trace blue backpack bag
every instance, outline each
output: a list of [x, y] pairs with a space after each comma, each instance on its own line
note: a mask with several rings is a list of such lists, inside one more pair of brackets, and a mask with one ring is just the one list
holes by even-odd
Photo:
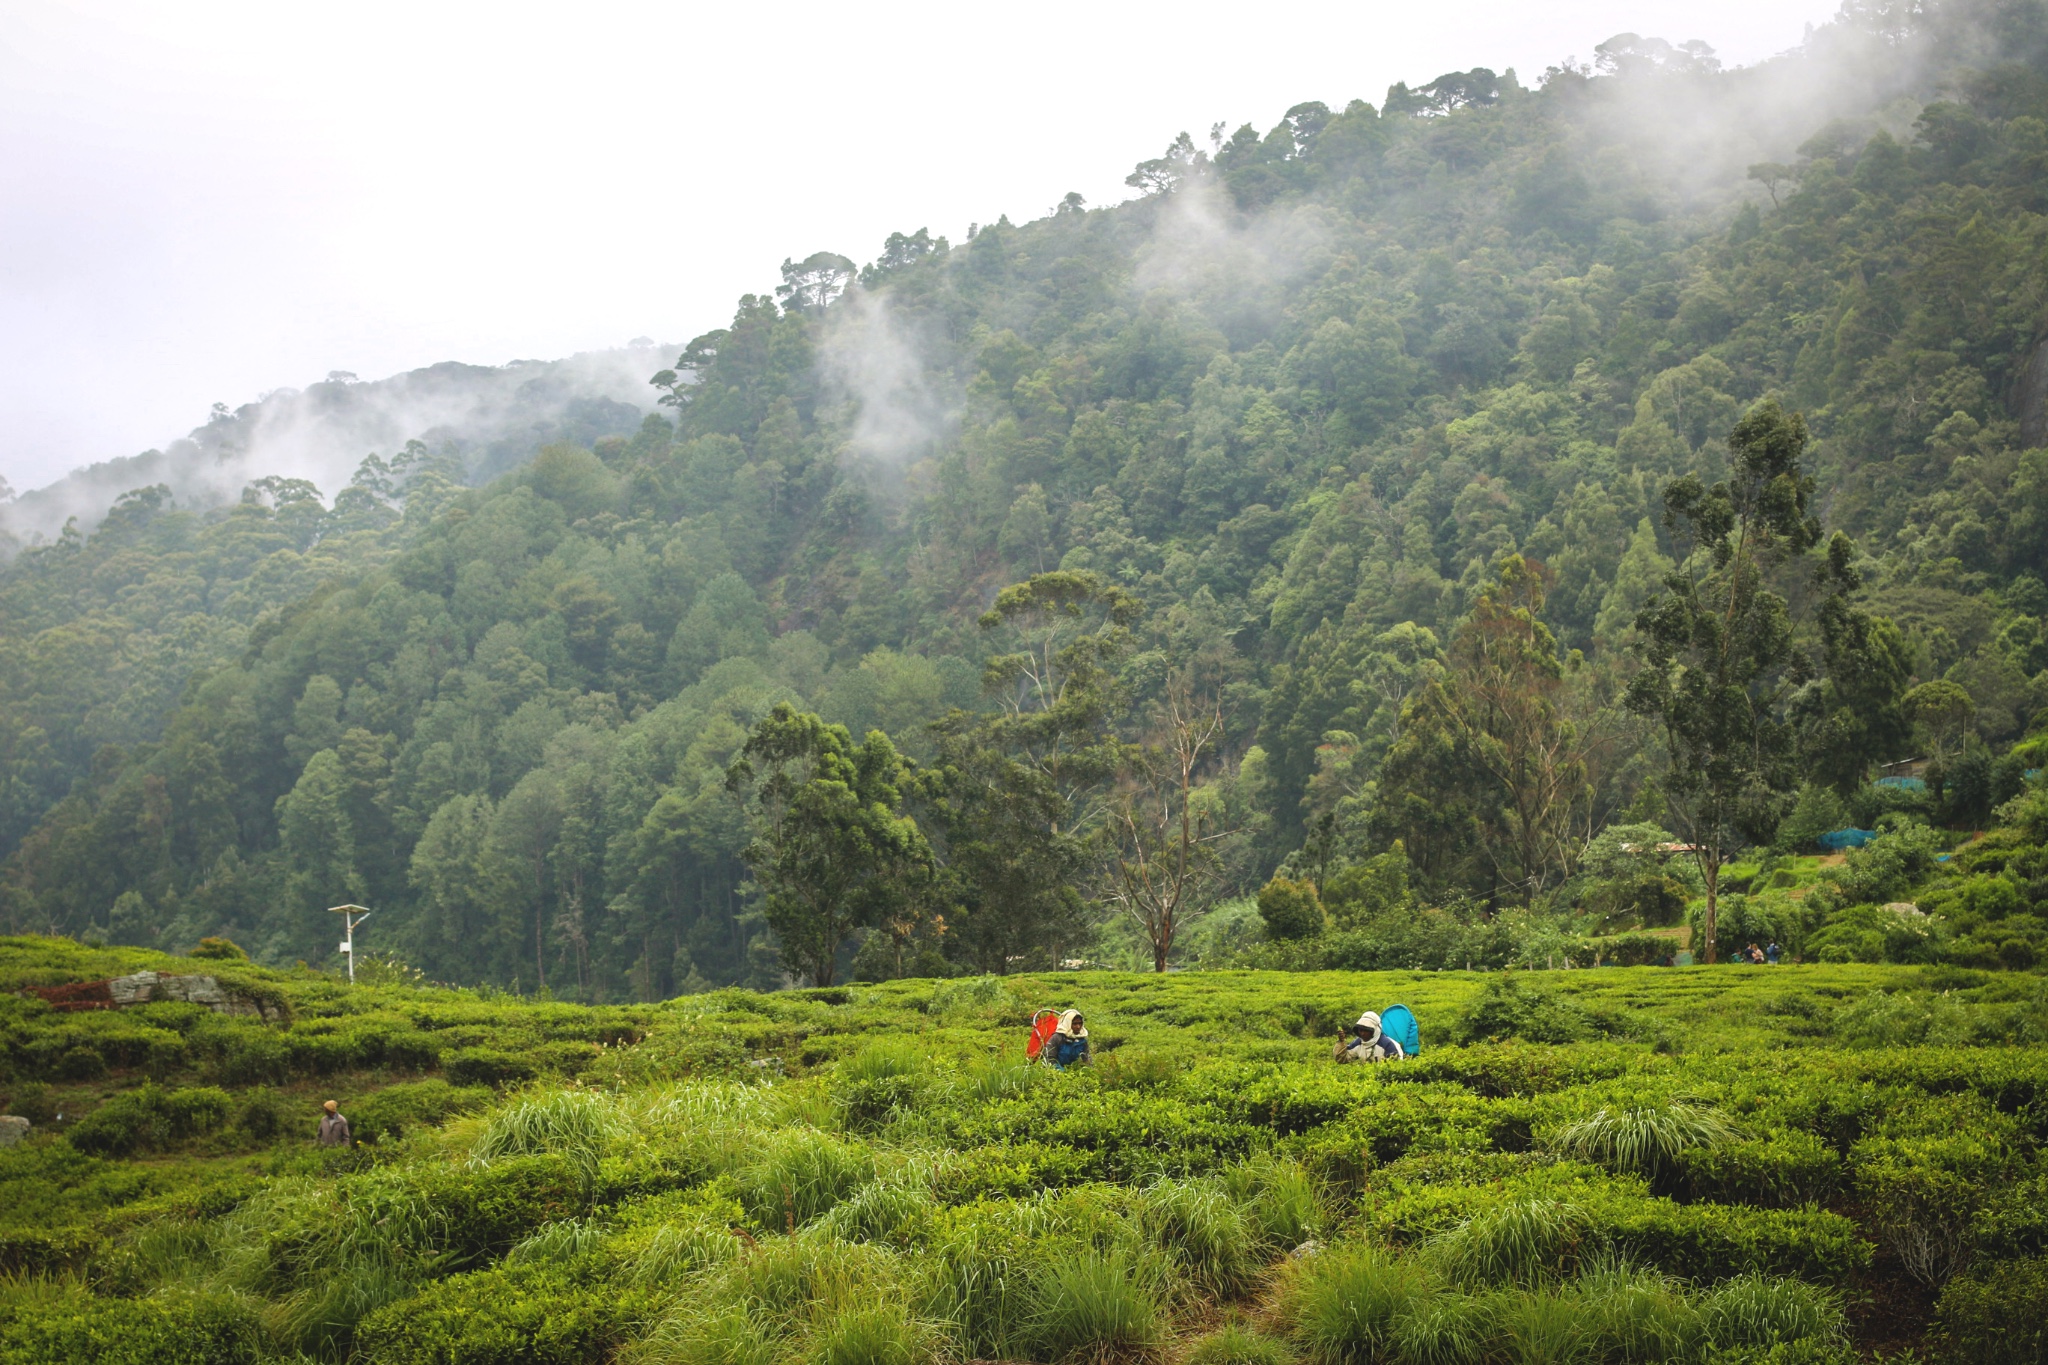
[[1385, 1035], [1399, 1043], [1405, 1055], [1411, 1057], [1418, 1055], [1420, 1050], [1419, 1023], [1411, 1009], [1404, 1004], [1396, 1004], [1381, 1012], [1382, 1029]]

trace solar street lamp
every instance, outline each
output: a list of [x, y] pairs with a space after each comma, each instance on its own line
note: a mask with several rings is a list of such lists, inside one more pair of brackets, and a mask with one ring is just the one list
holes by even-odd
[[340, 913], [344, 915], [345, 937], [337, 949], [347, 958], [349, 982], [353, 986], [355, 979], [355, 961], [353, 951], [353, 933], [355, 928], [373, 912], [365, 908], [351, 903], [328, 908], [330, 913]]

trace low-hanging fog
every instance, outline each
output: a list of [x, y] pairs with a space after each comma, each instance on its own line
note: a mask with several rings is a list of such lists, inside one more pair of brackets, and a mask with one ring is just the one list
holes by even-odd
[[[648, 407], [634, 336], [670, 342], [721, 324], [738, 293], [772, 286], [778, 261], [824, 248], [867, 260], [890, 231], [927, 227], [961, 241], [970, 222], [1037, 217], [1071, 190], [1096, 205], [1129, 197], [1122, 177], [1178, 130], [1271, 121], [1299, 100], [1380, 102], [1387, 86], [1481, 63], [1528, 81], [1622, 30], [1707, 42], [1726, 65], [1752, 64], [1799, 43], [1831, 2], [1576, 0], [1545, 6], [1465, 0], [1434, 6], [1308, 4], [1270, 23], [1218, 6], [1159, 12], [1062, 3], [1036, 10], [1030, 23], [982, 10], [894, 28], [827, 6], [554, 8], [365, 5], [337, 15], [239, 3], [175, 9], [89, 0], [72, 6], [11, 7], [0, 27], [0, 430], [0, 473], [14, 489], [36, 489], [79, 467], [169, 448], [220, 402], [232, 410], [345, 369], [370, 380], [451, 360], [496, 367], [515, 357], [593, 353], [594, 394]], [[496, 416], [446, 412], [402, 383], [405, 400], [307, 434], [305, 402], [271, 396], [261, 473], [303, 473], [331, 496], [353, 458], [474, 418], [487, 445]], [[885, 458], [943, 423], [943, 402], [922, 387], [883, 304], [857, 318], [880, 348], [847, 345], [834, 362], [850, 392], [887, 394], [865, 412], [861, 441]], [[24, 531], [155, 476], [125, 463], [16, 512]], [[1207, 260], [1209, 224], [1176, 223], [1155, 264], [1166, 273]], [[1768, 135], [1774, 109], [1763, 102], [1747, 140], [1703, 136], [1698, 118], [1658, 125], [1735, 159]], [[230, 497], [238, 468], [222, 466], [205, 492]]]

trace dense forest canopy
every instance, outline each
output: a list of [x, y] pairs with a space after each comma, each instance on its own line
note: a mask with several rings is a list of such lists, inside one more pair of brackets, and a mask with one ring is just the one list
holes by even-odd
[[[1886, 815], [1970, 830], [2022, 791], [2048, 705], [2048, 12], [2032, 0], [1849, 6], [1798, 50], [1755, 69], [1724, 71], [1704, 47], [1623, 34], [1533, 84], [1479, 67], [1338, 109], [1304, 102], [1273, 126], [1180, 137], [1132, 171], [1133, 201], [1096, 209], [1072, 195], [1037, 222], [892, 234], [871, 263], [817, 251], [653, 376], [656, 414], [552, 445], [509, 473], [431, 440], [370, 457], [340, 493], [272, 476], [225, 509], [186, 511], [160, 486], [126, 493], [98, 526], [22, 551], [0, 575], [0, 925], [177, 949], [225, 934], [270, 963], [332, 957], [331, 903], [377, 906], [376, 936], [437, 978], [612, 1000], [843, 973], [996, 969], [1123, 952], [1164, 966], [1201, 946], [1191, 929], [1220, 899], [1267, 885], [1269, 952], [1394, 911], [1456, 948], [1399, 947], [1399, 963], [1501, 952], [1510, 918], [1642, 925], [1716, 888], [1723, 857]], [[1999, 940], [2041, 947], [2042, 870], [2014, 873]], [[1870, 787], [1881, 763], [1932, 756], [1927, 790]], [[1647, 865], [1636, 849], [1679, 842], [1700, 854], [1691, 872]], [[1702, 642], [1739, 618], [1743, 658]]]

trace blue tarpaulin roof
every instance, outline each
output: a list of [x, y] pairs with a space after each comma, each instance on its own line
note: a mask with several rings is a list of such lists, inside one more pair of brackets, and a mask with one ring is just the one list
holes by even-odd
[[1876, 832], [1852, 827], [1822, 834], [1817, 841], [1821, 847], [1832, 851], [1862, 847], [1878, 837]]

